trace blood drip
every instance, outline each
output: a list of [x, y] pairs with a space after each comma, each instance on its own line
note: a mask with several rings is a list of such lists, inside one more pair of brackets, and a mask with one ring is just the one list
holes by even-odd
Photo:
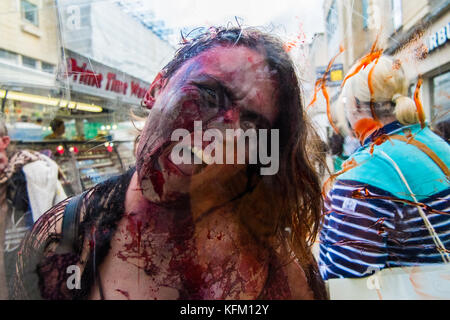
[[114, 290], [120, 293], [125, 296], [128, 300], [130, 299], [129, 294], [128, 292], [120, 289], [118, 289]]
[[156, 193], [159, 195], [160, 199], [162, 199], [164, 183], [165, 181], [162, 172], [158, 170], [151, 170], [150, 177], [153, 187]]

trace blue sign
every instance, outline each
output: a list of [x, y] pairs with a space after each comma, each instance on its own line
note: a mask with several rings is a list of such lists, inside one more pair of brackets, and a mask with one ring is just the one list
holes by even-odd
[[428, 47], [428, 51], [430, 52], [434, 50], [439, 47], [443, 46], [446, 42], [450, 40], [450, 22], [446, 25], [442, 27], [436, 32], [433, 35], [429, 36], [427, 45]]

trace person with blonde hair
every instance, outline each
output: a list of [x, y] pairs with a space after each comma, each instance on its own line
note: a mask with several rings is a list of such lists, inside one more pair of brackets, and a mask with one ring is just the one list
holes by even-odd
[[450, 248], [449, 183], [450, 148], [447, 143], [431, 131], [426, 123], [423, 127], [419, 123], [415, 102], [407, 96], [408, 81], [400, 61], [382, 55], [378, 60], [373, 62], [353, 76], [346, 78], [340, 99], [348, 127], [360, 141], [361, 146], [344, 164], [343, 173], [338, 176], [325, 201], [324, 221], [320, 237], [320, 249], [319, 268], [324, 279], [364, 277], [385, 268], [434, 264], [448, 261], [448, 252], [445, 248]]

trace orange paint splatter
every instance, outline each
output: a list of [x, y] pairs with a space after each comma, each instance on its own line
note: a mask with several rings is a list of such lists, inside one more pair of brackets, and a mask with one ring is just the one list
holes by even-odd
[[322, 79], [318, 79], [315, 83], [314, 92], [313, 97], [311, 101], [308, 105], [307, 108], [308, 108], [314, 104], [316, 102], [317, 98], [317, 94], [321, 89], [321, 85]]
[[432, 213], [440, 214], [449, 215], [449, 213], [441, 211], [434, 209], [427, 205], [423, 203], [419, 202], [414, 202], [409, 200], [393, 197], [376, 195], [372, 193], [366, 188], [360, 188], [358, 189], [353, 191], [351, 197], [357, 199], [376, 199], [385, 200], [402, 203], [423, 208], [426, 211]]
[[306, 35], [304, 31], [303, 30], [303, 24], [301, 23], [299, 23], [299, 31], [295, 39], [291, 41], [286, 42], [283, 46], [283, 49], [287, 52], [289, 52], [298, 45], [301, 44], [305, 43], [306, 39]]
[[329, 178], [324, 182], [322, 190], [322, 194], [325, 198], [326, 196], [326, 192], [337, 177], [342, 174], [353, 168], [357, 167], [359, 165], [353, 157], [352, 159], [347, 161], [343, 163], [342, 168], [341, 170], [334, 174], [331, 174]]
[[335, 126], [331, 116], [331, 108], [329, 96], [328, 92], [326, 88], [326, 81], [327, 75], [337, 57], [345, 50], [343, 46], [341, 45], [340, 44], [339, 51], [331, 60], [330, 60], [324, 73], [322, 78], [317, 80], [315, 84], [314, 93], [313, 98], [306, 108], [308, 108], [314, 104], [316, 102], [317, 98], [317, 94], [320, 89], [326, 101], [327, 112], [327, 116], [330, 123], [336, 133], [339, 134], [339, 129]]
[[345, 77], [341, 86], [342, 87], [344, 86], [346, 81], [350, 78], [358, 73], [361, 69], [365, 69], [370, 63], [380, 58], [383, 52], [383, 49], [377, 49], [377, 45], [379, 34], [378, 35], [373, 44], [372, 45], [370, 52], [364, 56], [360, 59], [358, 61], [353, 72]]
[[419, 119], [421, 126], [422, 130], [425, 126], [425, 116], [422, 104], [420, 98], [420, 89], [422, 85], [423, 81], [422, 77], [419, 75], [417, 84], [415, 89], [414, 96], [414, 100], [416, 107]]
[[373, 155], [374, 147], [376, 145], [380, 145], [389, 140], [392, 144], [392, 142], [388, 135], [384, 134], [375, 139], [375, 141], [371, 143], [370, 148], [370, 154]]
[[333, 211], [334, 210], [329, 210], [323, 213], [322, 212], [322, 216], [330, 215]]
[[335, 125], [332, 119], [331, 112], [330, 101], [329, 97], [328, 92], [324, 83], [323, 81], [321, 87], [322, 93], [326, 101], [327, 118], [328, 118], [330, 124], [334, 130], [337, 134], [341, 134], [340, 133], [338, 129]]

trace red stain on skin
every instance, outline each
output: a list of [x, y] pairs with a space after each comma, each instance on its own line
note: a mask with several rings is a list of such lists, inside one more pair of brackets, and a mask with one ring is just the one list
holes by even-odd
[[224, 116], [224, 122], [227, 123], [236, 123], [239, 119], [240, 114], [238, 109], [237, 110], [236, 108], [225, 111], [223, 118]]
[[114, 290], [120, 293], [125, 296], [128, 300], [130, 299], [129, 294], [128, 292], [120, 289], [118, 289]]
[[[160, 207], [152, 203], [146, 201], [141, 203], [134, 209], [140, 213], [131, 212], [126, 215], [126, 226], [121, 231], [124, 240], [123, 249], [118, 251], [116, 256], [123, 261], [135, 266], [139, 270], [143, 270], [146, 276], [154, 277], [158, 275], [161, 271], [157, 264], [158, 254], [151, 248], [156, 244], [152, 244], [151, 235], [155, 234], [159, 235], [167, 233], [172, 222], [172, 215]], [[140, 281], [140, 273], [137, 272], [138, 282]]]
[[419, 75], [418, 80], [414, 93], [414, 100], [416, 107], [420, 123], [422, 130], [425, 126], [425, 116], [422, 104], [420, 98], [420, 89], [422, 85], [423, 81], [421, 75]]
[[179, 299], [203, 299], [202, 289], [204, 288], [205, 283], [203, 276], [205, 270], [198, 264], [197, 252], [192, 240], [194, 232], [194, 224], [190, 213], [184, 213], [173, 218], [178, 222], [170, 227], [168, 242], [173, 243], [173, 253], [169, 263], [169, 273], [180, 275], [181, 285], [179, 292]]
[[160, 88], [164, 86], [163, 73], [159, 72], [150, 86], [150, 87], [146, 93], [143, 100], [143, 105], [149, 109], [151, 109], [153, 106], [155, 102], [155, 96]]
[[164, 178], [162, 172], [158, 170], [152, 170], [150, 174], [150, 179], [154, 188], [155, 192], [159, 195], [160, 199], [162, 198], [164, 185]]
[[96, 235], [96, 228], [94, 225], [91, 229], [89, 240], [89, 245], [90, 249], [94, 249], [95, 248], [96, 238], [95, 239]]
[[180, 291], [179, 299], [182, 300], [191, 299], [195, 300], [200, 299], [204, 299], [202, 292], [205, 282], [203, 278], [204, 270], [198, 265], [190, 254], [183, 254], [179, 257], [173, 257], [169, 263], [170, 271], [181, 275], [182, 281], [182, 287]]

